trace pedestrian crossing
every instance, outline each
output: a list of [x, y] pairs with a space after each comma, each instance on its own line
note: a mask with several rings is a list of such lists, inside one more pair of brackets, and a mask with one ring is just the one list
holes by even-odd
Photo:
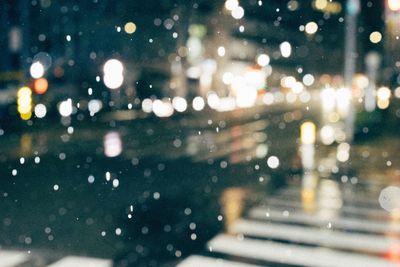
[[112, 267], [112, 261], [110, 260], [92, 258], [88, 258], [78, 257], [69, 256], [49, 265], [47, 266], [50, 267]]
[[38, 253], [34, 253], [21, 251], [14, 251], [0, 250], [0, 267], [112, 267], [113, 265], [112, 260], [85, 257], [67, 256], [56, 260], [52, 257], [47, 257]]
[[9, 267], [20, 266], [25, 263], [28, 262], [29, 258], [29, 255], [26, 253], [19, 252], [15, 251], [1, 251], [0, 249], [0, 267]]
[[[208, 242], [203, 254], [190, 256], [179, 263], [177, 267], [192, 267], [213, 266], [224, 267], [257, 266], [284, 266], [345, 267], [353, 266], [372, 267], [400, 266], [400, 232], [400, 220], [395, 216], [379, 208], [376, 192], [370, 193], [366, 190], [353, 195], [341, 192], [339, 196], [341, 203], [338, 207], [332, 206], [316, 205], [312, 211], [304, 207], [300, 186], [293, 185], [280, 190], [275, 194], [267, 198], [258, 206], [252, 208], [241, 218], [228, 227], [230, 233], [220, 233]], [[339, 195], [335, 194], [335, 200]]]

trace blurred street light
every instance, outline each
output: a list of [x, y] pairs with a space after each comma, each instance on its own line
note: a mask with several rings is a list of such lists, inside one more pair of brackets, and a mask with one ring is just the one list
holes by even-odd
[[290, 56], [292, 52], [292, 48], [290, 43], [286, 41], [280, 44], [280, 49], [281, 55], [285, 58], [291, 57]]
[[30, 73], [32, 77], [36, 79], [41, 78], [44, 74], [45, 70], [43, 64], [40, 63], [40, 62], [36, 62], [32, 64], [30, 68]]
[[105, 85], [110, 89], [117, 89], [123, 84], [124, 80], [123, 73], [124, 69], [123, 65], [119, 60], [115, 59], [109, 59], [104, 65], [103, 69], [104, 75], [103, 80]]
[[72, 113], [73, 109], [72, 104], [72, 100], [70, 99], [66, 99], [68, 100], [62, 101], [59, 105], [59, 112], [62, 117], [69, 117]]
[[28, 120], [31, 118], [32, 114], [32, 90], [28, 87], [22, 87], [18, 90], [17, 95], [17, 109], [19, 113], [21, 118], [24, 120]]

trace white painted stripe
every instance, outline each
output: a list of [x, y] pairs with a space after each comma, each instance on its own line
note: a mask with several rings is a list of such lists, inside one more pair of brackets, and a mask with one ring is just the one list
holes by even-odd
[[282, 211], [275, 210], [271, 209], [261, 208], [255, 208], [249, 211], [249, 217], [254, 219], [269, 220], [285, 222], [299, 223], [304, 224], [322, 227], [327, 227], [329, 223], [333, 228], [348, 230], [356, 230], [374, 233], [384, 233], [391, 232], [400, 233], [400, 224], [393, 222], [373, 221], [347, 217], [332, 217], [323, 216], [320, 214], [308, 214], [301, 212], [288, 212], [288, 214]]
[[226, 260], [201, 256], [190, 256], [182, 262], [176, 266], [179, 267], [262, 267], [258, 265], [253, 265], [244, 263], [240, 263]]
[[223, 253], [234, 256], [247, 257], [245, 258], [288, 264], [317, 267], [347, 267], [351, 266], [374, 267], [398, 267], [398, 265], [382, 258], [360, 254], [342, 252], [323, 248], [312, 248], [301, 246], [284, 244], [275, 242], [250, 239], [239, 240], [233, 236], [219, 235], [208, 243], [209, 249], [216, 252]]
[[324, 228], [313, 228], [281, 224], [277, 224], [245, 220], [240, 220], [233, 226], [233, 230], [237, 233], [241, 233], [245, 235], [250, 235], [256, 237], [271, 238], [303, 243], [326, 247], [361, 251], [373, 253], [383, 253], [388, 251], [395, 246], [400, 248], [400, 240], [381, 236], [334, 231]]
[[[357, 191], [353, 191], [341, 190], [341, 196], [340, 196], [345, 202], [349, 202], [354, 204], [371, 206], [372, 205], [375, 207], [379, 207], [379, 194], [370, 192], [371, 193]], [[301, 199], [301, 192], [300, 187], [289, 187], [281, 189], [276, 193], [276, 196], [280, 196], [281, 198], [288, 199]]]
[[[338, 211], [343, 211], [350, 214], [370, 217], [379, 218], [379, 220], [386, 220], [390, 219], [390, 214], [386, 211], [382, 209], [374, 208], [360, 207], [353, 205], [348, 205], [344, 204]], [[266, 199], [266, 208], [271, 207], [269, 208], [273, 208], [272, 206], [286, 207], [298, 209], [302, 209], [303, 206], [300, 200], [290, 200], [279, 197], [275, 197]], [[321, 205], [319, 208], [331, 210], [337, 210], [332, 207], [326, 207]]]
[[69, 256], [47, 266], [50, 267], [112, 267], [112, 261], [110, 260], [92, 258], [80, 257]]
[[28, 254], [24, 252], [10, 251], [0, 251], [0, 267], [13, 267], [19, 265], [28, 261], [29, 257], [29, 255]]

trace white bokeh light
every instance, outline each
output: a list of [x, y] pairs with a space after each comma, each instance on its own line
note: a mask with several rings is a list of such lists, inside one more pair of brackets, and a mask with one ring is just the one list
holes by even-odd
[[104, 64], [103, 69], [104, 73], [103, 80], [104, 84], [110, 89], [118, 89], [123, 84], [124, 80], [123, 72], [124, 70], [123, 64], [118, 60], [116, 59], [110, 59]]
[[91, 115], [95, 115], [94, 114], [99, 112], [102, 108], [103, 104], [102, 104], [101, 100], [95, 99], [93, 99], [89, 101], [88, 106], [89, 111]]
[[274, 156], [270, 156], [267, 161], [268, 166], [272, 169], [277, 169], [275, 168], [279, 167], [280, 162], [278, 157]]
[[318, 30], [318, 24], [312, 21], [306, 24], [305, 29], [306, 33], [310, 35], [315, 34]]
[[110, 59], [105, 63], [103, 68], [104, 74], [118, 73], [122, 73], [124, 70], [123, 64], [118, 60], [116, 59]]
[[203, 98], [199, 96], [198, 96], [194, 98], [192, 102], [193, 109], [196, 111], [200, 111], [204, 109], [205, 105], [205, 102]]
[[118, 132], [109, 132], [111, 133], [107, 133], [104, 137], [104, 154], [108, 157], [115, 157], [121, 154], [122, 152], [122, 141], [120, 136]]
[[290, 56], [292, 52], [292, 47], [290, 43], [286, 41], [280, 44], [280, 49], [281, 55], [285, 58], [291, 57]]
[[222, 46], [220, 46], [217, 51], [218, 55], [218, 56], [222, 57], [225, 56], [226, 51], [224, 47]]
[[142, 101], [142, 110], [146, 113], [151, 113], [153, 110], [153, 103], [151, 99], [147, 98]]
[[174, 97], [172, 101], [172, 104], [175, 110], [179, 112], [183, 112], [186, 111], [187, 107], [187, 102], [185, 98], [181, 97]]
[[257, 58], [257, 64], [263, 67], [267, 66], [270, 62], [270, 57], [268, 55], [264, 54], [260, 54]]
[[59, 112], [61, 116], [66, 117], [70, 116], [72, 113], [73, 109], [72, 105], [72, 101], [73, 100], [69, 99], [65, 101], [62, 101], [59, 105]]
[[34, 113], [35, 111], [35, 116], [38, 118], [43, 118], [45, 117], [47, 113], [47, 109], [45, 105], [43, 104], [38, 104], [35, 106]]
[[210, 108], [215, 109], [217, 109], [219, 105], [220, 101], [220, 99], [218, 95], [214, 92], [210, 92], [207, 97], [207, 102]]
[[309, 86], [310, 86], [314, 83], [315, 79], [313, 75], [311, 74], [306, 74], [305, 76], [304, 74], [303, 80], [302, 78], [304, 85]]
[[158, 99], [154, 101], [152, 107], [154, 114], [159, 117], [169, 117], [173, 115], [174, 111], [174, 109], [172, 105], [169, 101], [165, 100], [163, 101]]
[[45, 70], [43, 64], [40, 63], [40, 62], [36, 62], [32, 64], [30, 68], [30, 73], [32, 77], [33, 78], [37, 79], [43, 77]]
[[231, 13], [233, 18], [238, 20], [242, 18], [243, 18], [244, 14], [244, 9], [240, 6], [235, 7], [232, 11], [232, 13]]
[[232, 11], [239, 6], [239, 1], [237, 0], [226, 0], [225, 4], [225, 8], [230, 11]]

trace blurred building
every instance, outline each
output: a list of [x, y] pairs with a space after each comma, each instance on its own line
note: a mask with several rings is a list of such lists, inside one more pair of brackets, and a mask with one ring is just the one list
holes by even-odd
[[[4, 0], [0, 6], [0, 24], [5, 31], [1, 35], [0, 47], [4, 54], [0, 63], [0, 79], [6, 72], [17, 71], [19, 83], [29, 83], [29, 66], [44, 53], [51, 58], [45, 74], [49, 81], [51, 90], [58, 90], [57, 95], [76, 95], [91, 97], [105, 97], [108, 91], [101, 81], [103, 63], [109, 58], [118, 58], [126, 68], [123, 94], [132, 100], [136, 96], [142, 98], [152, 96], [160, 97], [177, 95], [186, 96], [204, 95], [210, 90], [216, 91], [223, 96], [230, 93], [233, 76], [245, 73], [251, 79], [265, 79], [253, 86], [264, 88], [280, 87], [282, 77], [290, 75], [300, 81], [307, 73], [317, 77], [327, 74], [331, 77], [342, 74], [344, 41], [344, 0], [286, 0], [258, 0], [240, 1], [236, 0], [164, 1], [123, 1], [101, 0], [86, 1], [70, 0]], [[371, 49], [367, 41], [372, 28], [381, 25], [379, 0], [363, 2], [358, 39], [359, 53], [357, 70], [362, 71], [363, 55]], [[377, 21], [370, 21], [369, 15], [375, 13]], [[387, 13], [386, 18], [392, 22], [391, 14]], [[88, 88], [93, 88], [93, 93], [89, 96]]]
[[385, 5], [385, 41], [385, 59], [387, 67], [386, 76], [392, 86], [400, 86], [400, 0], [386, 0]]

